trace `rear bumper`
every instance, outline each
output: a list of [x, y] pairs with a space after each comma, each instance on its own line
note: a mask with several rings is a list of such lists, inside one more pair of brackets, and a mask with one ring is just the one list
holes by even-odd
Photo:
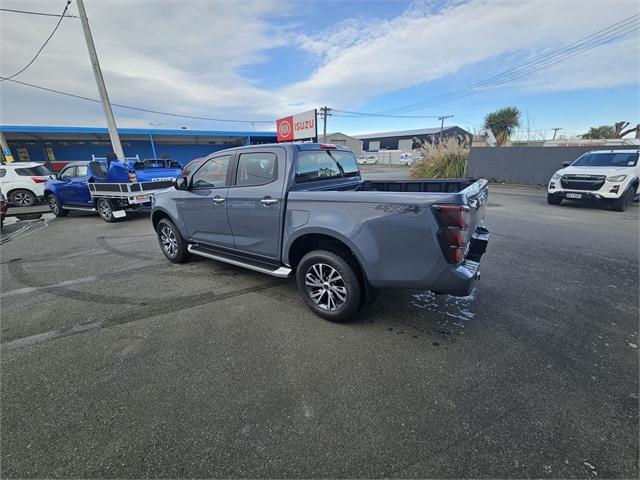
[[453, 265], [444, 271], [432, 286], [431, 290], [437, 293], [449, 294], [455, 296], [466, 296], [470, 294], [480, 277], [480, 262], [481, 258], [486, 251], [490, 236], [490, 232], [485, 227], [478, 227], [473, 235], [469, 250], [465, 259], [460, 265]]

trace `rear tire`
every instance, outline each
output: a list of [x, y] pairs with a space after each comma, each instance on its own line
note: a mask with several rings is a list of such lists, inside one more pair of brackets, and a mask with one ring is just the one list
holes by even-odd
[[96, 203], [96, 208], [99, 214], [104, 221], [108, 223], [114, 223], [119, 220], [114, 216], [113, 211], [113, 207], [111, 203], [108, 199], [100, 198]]
[[613, 201], [611, 205], [612, 210], [620, 212], [624, 212], [630, 204], [635, 196], [635, 186], [630, 186], [622, 195], [621, 197]]
[[64, 217], [68, 216], [69, 212], [62, 208], [62, 204], [60, 202], [52, 193], [47, 196], [47, 202], [52, 213], [57, 217]]
[[296, 278], [299, 291], [305, 303], [312, 312], [324, 319], [335, 322], [344, 322], [350, 320], [356, 316], [362, 305], [362, 287], [352, 266], [341, 256], [333, 252], [321, 250], [316, 250], [308, 253], [303, 257], [297, 267]]
[[156, 229], [159, 244], [163, 253], [168, 260], [173, 263], [183, 263], [188, 260], [191, 255], [187, 250], [187, 244], [181, 236], [175, 224], [168, 219], [164, 218], [158, 222]]
[[36, 195], [32, 192], [28, 190], [22, 189], [13, 191], [9, 196], [9, 200], [14, 206], [21, 207], [29, 207], [35, 205], [37, 199]]
[[547, 200], [548, 204], [553, 205], [559, 205], [562, 201], [562, 197], [558, 195], [552, 194], [548, 194], [547, 196]]

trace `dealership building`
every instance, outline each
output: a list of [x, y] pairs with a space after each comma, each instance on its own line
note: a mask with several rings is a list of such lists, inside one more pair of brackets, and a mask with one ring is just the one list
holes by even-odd
[[441, 127], [410, 130], [387, 132], [358, 135], [353, 136], [363, 142], [363, 150], [368, 151], [393, 150], [410, 151], [419, 147], [414, 141], [415, 138], [428, 143], [432, 143], [441, 137], [446, 138], [469, 135], [471, 138], [471, 133], [460, 127], [456, 126], [445, 126], [441, 131]]
[[[238, 146], [271, 143], [276, 143], [276, 132], [238, 131], [216, 131], [181, 129], [174, 130], [153, 129], [118, 128], [119, 135], [126, 157], [157, 158], [166, 156], [177, 161], [183, 165], [195, 158], [202, 157], [219, 150]], [[107, 128], [91, 127], [21, 126], [11, 125], [1, 125], [0, 130], [4, 136], [15, 161], [43, 162], [51, 165], [55, 170], [59, 170], [64, 162], [91, 159], [92, 155], [103, 157], [113, 151]]]

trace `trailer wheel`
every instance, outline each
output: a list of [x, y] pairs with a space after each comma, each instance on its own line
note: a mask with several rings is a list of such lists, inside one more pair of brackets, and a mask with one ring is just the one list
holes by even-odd
[[119, 220], [115, 217], [113, 213], [113, 208], [111, 202], [107, 199], [101, 198], [96, 202], [96, 207], [99, 214], [104, 221], [108, 223], [114, 223]]

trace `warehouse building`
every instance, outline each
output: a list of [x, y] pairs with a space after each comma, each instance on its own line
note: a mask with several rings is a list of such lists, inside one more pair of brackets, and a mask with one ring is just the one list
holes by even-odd
[[[414, 140], [416, 138], [424, 142], [432, 144], [438, 142], [441, 134], [441, 127], [432, 128], [376, 133], [361, 135], [355, 135], [355, 137], [363, 142], [363, 150], [368, 151], [393, 150], [410, 151], [419, 147]], [[471, 133], [458, 126], [445, 126], [442, 130], [442, 135], [443, 139], [454, 137], [462, 139], [468, 135], [471, 139]]]
[[[8, 125], [0, 128], [5, 137], [15, 161], [45, 162], [55, 170], [59, 170], [67, 161], [90, 160], [92, 155], [103, 157], [113, 151], [107, 128], [88, 127], [20, 126]], [[124, 152], [126, 157], [155, 158], [166, 156], [177, 161], [183, 165], [195, 158], [202, 157], [219, 150], [238, 146], [271, 143], [276, 143], [276, 132], [212, 131], [181, 129], [176, 130], [120, 128], [119, 132]]]
[[[363, 144], [362, 140], [352, 137], [342, 133], [337, 132], [335, 133], [327, 134], [326, 144], [327, 143], [346, 146], [351, 149], [357, 157], [361, 155], [363, 150]], [[320, 136], [320, 140], [324, 137]]]

